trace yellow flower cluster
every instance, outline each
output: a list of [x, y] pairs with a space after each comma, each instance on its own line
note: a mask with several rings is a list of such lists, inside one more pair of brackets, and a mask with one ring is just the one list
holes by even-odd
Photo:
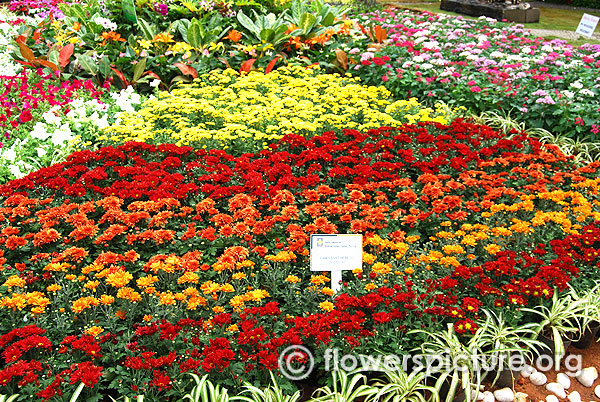
[[391, 93], [383, 87], [361, 85], [360, 79], [332, 74], [322, 74], [317, 69], [292, 66], [272, 71], [268, 74], [256, 71], [241, 75], [230, 69], [203, 75], [193, 83], [161, 94], [156, 98], [146, 101], [138, 112], [121, 114], [119, 123], [105, 129], [106, 133], [100, 140], [112, 142], [142, 141], [151, 143], [170, 142], [182, 145], [227, 147], [237, 140], [252, 142], [260, 147], [289, 133], [309, 135], [333, 129], [350, 129], [365, 130], [386, 126], [396, 127], [406, 123], [429, 121], [445, 123], [454, 116], [449, 108], [439, 105], [434, 109], [422, 107], [415, 98], [393, 102]]

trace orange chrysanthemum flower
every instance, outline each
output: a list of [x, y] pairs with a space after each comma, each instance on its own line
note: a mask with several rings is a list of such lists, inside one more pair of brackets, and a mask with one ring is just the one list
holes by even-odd
[[120, 271], [110, 273], [107, 275], [106, 280], [107, 284], [111, 285], [117, 288], [121, 288], [129, 283], [133, 279], [133, 275], [128, 272], [123, 270], [118, 270]]

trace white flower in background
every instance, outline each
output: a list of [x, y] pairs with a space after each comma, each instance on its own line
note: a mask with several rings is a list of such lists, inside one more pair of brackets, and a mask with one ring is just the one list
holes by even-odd
[[570, 84], [571, 89], [572, 88], [580, 89], [583, 88], [583, 84], [579, 81], [576, 81]]
[[42, 140], [44, 140], [50, 137], [51, 135], [52, 134], [47, 131], [47, 127], [46, 124], [42, 122], [39, 122], [34, 125], [33, 129], [30, 134], [32, 138], [33, 137]]
[[495, 51], [490, 54], [491, 59], [492, 58], [503, 58], [505, 54], [499, 51]]
[[425, 61], [425, 59], [420, 55], [418, 55], [413, 57], [413, 61], [416, 63], [421, 63]]
[[55, 111], [57, 111], [57, 107], [54, 107], [48, 111], [43, 113], [42, 116], [46, 123], [50, 125], [60, 125], [61, 119], [60, 117], [55, 114]]
[[2, 154], [2, 158], [8, 161], [13, 162], [15, 159], [17, 155], [13, 148], [15, 147], [10, 147], [12, 148], [4, 148], [4, 150]]
[[423, 46], [426, 48], [436, 50], [436, 49], [440, 49], [439, 42], [435, 41], [431, 41], [423, 43]]
[[108, 121], [108, 116], [107, 114], [103, 114], [101, 118], [96, 111], [90, 117], [90, 119], [95, 125], [101, 129], [103, 129], [109, 126], [110, 125]]
[[521, 53], [523, 53], [527, 54], [531, 53], [531, 48], [526, 46], [521, 49]]
[[595, 96], [594, 92], [588, 89], [582, 89], [580, 92], [581, 95], [584, 95], [593, 97]]
[[122, 90], [118, 93], [112, 93], [111, 96], [115, 101], [115, 105], [119, 107], [122, 111], [131, 112], [131, 113], [135, 112], [133, 105], [140, 104], [141, 100], [141, 96], [133, 91], [133, 87], [129, 86], [127, 88]]
[[433, 65], [429, 63], [424, 63], [420, 65], [421, 69], [429, 69], [433, 68]]
[[61, 145], [66, 142], [72, 141], [74, 138], [72, 135], [72, 133], [68, 123], [64, 123], [59, 129], [54, 131], [51, 138], [53, 144], [59, 146], [57, 145]]
[[151, 87], [155, 88], [159, 86], [161, 82], [160, 80], [156, 79], [152, 80], [149, 84]]
[[9, 167], [9, 169], [12, 175], [16, 177], [17, 179], [25, 176], [25, 174], [20, 171], [19, 167], [15, 164], [11, 164]]
[[553, 51], [553, 47], [551, 46], [552, 45], [546, 44], [542, 46], [541, 49], [544, 52], [551, 52]]
[[38, 157], [40, 157], [40, 158], [46, 154], [47, 154], [47, 151], [44, 149], [40, 147], [36, 148], [36, 149]]
[[109, 19], [103, 17], [97, 16], [92, 21], [97, 24], [100, 25], [106, 29], [113, 31], [117, 30], [117, 24], [113, 22]]
[[574, 93], [571, 91], [565, 90], [561, 92], [566, 96], [566, 97], [570, 99], [574, 97]]

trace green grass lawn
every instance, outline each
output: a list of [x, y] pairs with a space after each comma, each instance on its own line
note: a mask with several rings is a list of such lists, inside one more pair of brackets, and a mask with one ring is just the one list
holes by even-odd
[[[582, 11], [542, 7], [540, 10], [540, 22], [536, 23], [530, 23], [524, 24], [526, 28], [533, 29], [549, 29], [556, 30], [575, 31], [583, 15]], [[429, 4], [419, 3], [407, 3], [404, 8], [429, 11], [433, 13], [443, 13], [457, 16], [461, 14], [440, 10], [440, 3], [436, 1]], [[600, 44], [599, 40], [588, 39], [581, 36], [579, 40], [568, 40], [571, 45], [576, 46], [586, 43]], [[600, 17], [600, 12], [587, 12], [588, 14], [595, 15]], [[557, 38], [554, 36], [549, 36], [546, 38], [550, 40]]]

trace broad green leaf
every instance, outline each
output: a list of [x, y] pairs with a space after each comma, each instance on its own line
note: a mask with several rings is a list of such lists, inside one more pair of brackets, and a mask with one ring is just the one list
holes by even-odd
[[133, 78], [132, 82], [134, 83], [138, 81], [138, 80], [142, 75], [144, 73], [147, 61], [147, 60], [148, 59], [144, 58], [141, 60], [135, 65], [133, 73]]
[[80, 23], [84, 23], [88, 21], [87, 14], [82, 5], [78, 4], [72, 4], [69, 10], [69, 15], [77, 19]]
[[323, 17], [321, 21], [321, 25], [325, 26], [325, 27], [333, 25], [333, 24], [335, 20], [335, 16], [333, 13], [329, 12]]
[[137, 55], [136, 54], [135, 50], [131, 47], [127, 46], [125, 50], [125, 55], [130, 58], [133, 58]]
[[59, 66], [59, 54], [58, 50], [51, 50], [48, 54], [48, 61], [49, 61], [55, 65]]
[[193, 47], [199, 49], [202, 47], [203, 37], [204, 32], [200, 23], [195, 17], [191, 22], [188, 28], [187, 35], [187, 39], [189, 44]]
[[105, 78], [109, 76], [111, 74], [110, 63], [109, 57], [105, 55], [101, 60], [99, 64], [98, 63], [100, 75]]
[[136, 35], [130, 34], [127, 39], [127, 43], [130, 47], [134, 48], [138, 46], [137, 39]]
[[259, 37], [260, 33], [257, 26], [254, 23], [251, 19], [244, 14], [242, 10], [240, 10], [237, 14], [237, 19], [240, 24], [246, 29], [252, 33], [256, 36]]
[[298, 20], [306, 10], [304, 6], [301, 1], [297, 0], [294, 0], [291, 5], [290, 7], [292, 14], [292, 16], [294, 20]]
[[183, 39], [186, 44], [188, 42], [187, 33], [190, 23], [190, 21], [186, 19], [182, 19], [177, 21], [174, 23], [174, 29], [178, 31], [181, 35]]
[[317, 19], [314, 15], [309, 13], [306, 13], [301, 16], [299, 23], [300, 23], [299, 29], [300, 28], [302, 29], [307, 33], [311, 30], [315, 23]]
[[[279, 25], [275, 30], [275, 37], [279, 38], [279, 37], [283, 35], [287, 30], [288, 29], [286, 25]], [[286, 35], [282, 36], [284, 37], [288, 36]]]
[[271, 43], [275, 36], [275, 32], [274, 30], [269, 28], [264, 28], [266, 29], [262, 29], [260, 33], [260, 39], [265, 42], [267, 43]]
[[143, 38], [146, 40], [153, 40], [157, 33], [156, 27], [152, 24], [148, 22], [143, 19], [139, 18], [138, 20], [138, 24], [142, 33]]
[[77, 60], [78, 64], [82, 66], [82, 68], [91, 74], [95, 76], [96, 76], [99, 70], [97, 65], [93, 59], [91, 57], [84, 54], [81, 54], [77, 56]]

